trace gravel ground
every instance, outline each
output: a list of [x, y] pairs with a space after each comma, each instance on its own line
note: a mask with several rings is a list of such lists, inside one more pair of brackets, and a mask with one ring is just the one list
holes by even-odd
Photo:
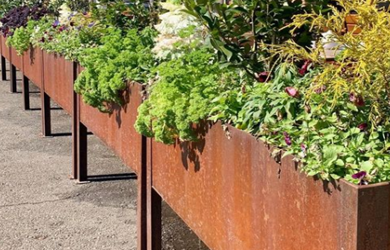
[[[92, 134], [89, 138], [89, 175], [125, 174], [125, 180], [94, 182], [86, 184], [79, 184], [69, 179], [71, 168], [71, 118], [60, 109], [52, 110], [53, 133], [61, 133], [62, 136], [43, 138], [40, 134], [41, 130], [40, 101], [38, 92], [31, 94], [32, 111], [22, 111], [22, 95], [9, 93], [9, 82], [0, 82], [0, 250], [67, 249], [98, 249], [131, 250], [136, 249], [136, 200], [137, 188], [136, 181], [129, 169], [98, 139]], [[207, 248], [185, 225], [165, 203], [163, 209], [163, 249], [178, 250], [206, 250]], [[31, 85], [32, 92], [39, 91]]]

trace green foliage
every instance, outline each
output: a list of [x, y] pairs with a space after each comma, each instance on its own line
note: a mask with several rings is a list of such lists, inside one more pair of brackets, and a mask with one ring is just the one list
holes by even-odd
[[102, 0], [97, 3], [93, 3], [91, 6], [92, 17], [97, 20], [106, 25], [113, 26], [120, 28], [124, 30], [129, 29], [135, 29], [142, 30], [147, 27], [150, 27], [158, 22], [157, 10], [155, 7], [147, 5], [147, 2], [137, 0], [126, 3], [122, 0]]
[[157, 67], [155, 71], [158, 76], [157, 82], [151, 86], [148, 99], [139, 107], [139, 114], [135, 126], [138, 132], [150, 137], [154, 137], [158, 141], [170, 144], [179, 139], [184, 141], [197, 139], [195, 134], [192, 125], [197, 124], [206, 118], [213, 106], [211, 101], [219, 95], [219, 90], [225, 85], [233, 85], [239, 81], [235, 72], [225, 72], [221, 69], [219, 64], [215, 61], [214, 54], [204, 47], [203, 49], [194, 50], [179, 58], [164, 62]]
[[85, 69], [79, 76], [75, 84], [75, 90], [83, 96], [83, 100], [88, 104], [104, 112], [110, 111], [107, 105], [113, 102], [121, 104], [122, 100], [119, 92], [123, 90], [127, 87], [127, 80], [142, 82], [146, 82], [148, 78], [150, 68], [154, 65], [155, 62], [151, 53], [151, 49], [156, 32], [152, 29], [148, 28], [140, 32], [136, 29], [129, 29], [126, 34], [122, 36], [122, 30], [112, 27], [107, 29], [106, 35], [101, 38], [101, 46], [84, 49], [80, 57], [80, 63]]
[[300, 44], [306, 45], [310, 43], [312, 38], [309, 33], [307, 28], [302, 27], [297, 35], [293, 37], [287, 29], [280, 29], [290, 22], [293, 15], [307, 11], [313, 10], [317, 12], [322, 12], [329, 1], [325, 0], [294, 1], [278, 0], [261, 0], [249, 1], [233, 0], [229, 5], [216, 0], [198, 1], [200, 0], [186, 0], [184, 1], [189, 13], [197, 17], [209, 30], [211, 44], [218, 50], [220, 59], [227, 62], [236, 67], [240, 67], [245, 69], [252, 75], [264, 71], [270, 71], [272, 67], [273, 57], [269, 54], [267, 45], [272, 44], [279, 44], [289, 39], [293, 38]]
[[[302, 58], [308, 58], [322, 68], [309, 87], [310, 88], [309, 99], [317, 88], [326, 88], [325, 94], [329, 99], [333, 100], [332, 104], [336, 106], [341, 98], [346, 98], [350, 95], [358, 96], [371, 110], [369, 115], [372, 125], [387, 124], [389, 112], [390, 96], [390, 13], [382, 11], [376, 5], [381, 1], [351, 0], [338, 0], [338, 9], [332, 8], [330, 15], [319, 15], [315, 13], [309, 13], [295, 16], [289, 26], [293, 31], [309, 24], [313, 30], [319, 33], [326, 29], [332, 32], [330, 40], [338, 42], [343, 49], [336, 59], [337, 63], [331, 64], [324, 62], [322, 49], [327, 43], [320, 40], [317, 44], [317, 49], [311, 49], [303, 48], [291, 42], [281, 47], [282, 54], [290, 60], [302, 60]], [[355, 31], [360, 30], [358, 34], [354, 32], [345, 32], [345, 21], [352, 11], [359, 15]]]
[[18, 55], [21, 55], [30, 48], [30, 40], [31, 36], [34, 31], [35, 27], [41, 22], [37, 21], [30, 20], [27, 25], [26, 27], [22, 27], [18, 28], [14, 31], [13, 35], [7, 38], [7, 45], [12, 47], [17, 51]]
[[[360, 180], [354, 179], [350, 176], [361, 171], [368, 173], [364, 180], [372, 183], [390, 180], [390, 156], [389, 147], [390, 125], [379, 125], [374, 131], [370, 131], [368, 118], [370, 109], [367, 107], [359, 108], [349, 101], [347, 97], [341, 99], [333, 107], [331, 100], [327, 100], [326, 96], [321, 90], [313, 94], [313, 100], [309, 105], [304, 101], [314, 77], [321, 72], [317, 69], [302, 77], [297, 72], [295, 68], [282, 63], [277, 70], [275, 78], [271, 82], [258, 84], [244, 93], [237, 89], [222, 93], [221, 97], [215, 100], [215, 106], [212, 112], [213, 117], [232, 123], [237, 127], [247, 131], [267, 142], [284, 150], [284, 156], [294, 155], [296, 160], [302, 162], [302, 169], [310, 176], [318, 176], [325, 180], [345, 178], [359, 185]], [[293, 86], [300, 93], [293, 98], [286, 92], [286, 88]]]

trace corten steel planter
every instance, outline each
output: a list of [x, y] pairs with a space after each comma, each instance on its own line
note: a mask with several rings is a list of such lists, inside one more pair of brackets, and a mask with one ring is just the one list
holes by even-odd
[[3, 35], [0, 41], [1, 43], [1, 52], [3, 57], [10, 62], [11, 60], [11, 54], [10, 49], [6, 44], [6, 38], [4, 38]]
[[357, 24], [359, 19], [359, 15], [357, 14], [350, 14], [348, 15], [347, 15], [345, 20], [346, 22], [346, 27], [348, 32], [353, 32], [353, 34], [357, 34], [361, 33], [361, 29], [358, 27], [356, 27]]
[[2, 35], [0, 33], [0, 48], [1, 60], [0, 64], [1, 62], [1, 76], [3, 81], [6, 81], [7, 80], [6, 67], [7, 69], [6, 64], [6, 60], [4, 56], [3, 57], [2, 46], [3, 48], [2, 44], [2, 40], [4, 39]]
[[249, 134], [228, 126], [230, 140], [220, 124], [216, 124], [206, 132], [203, 139], [196, 143], [180, 143], [174, 146], [167, 146], [150, 140], [148, 148], [150, 155], [148, 166], [150, 180], [148, 186], [150, 203], [149, 204], [148, 231], [153, 236], [149, 239], [154, 248], [159, 250], [161, 227], [161, 196], [195, 233], [213, 250], [373, 250], [387, 250], [389, 241], [389, 184], [383, 184], [361, 187], [342, 181], [334, 183], [328, 183], [308, 177], [299, 171], [291, 157], [287, 157], [278, 164], [270, 155], [271, 151], [266, 145]]
[[23, 64], [23, 59], [22, 55], [18, 55], [17, 51], [13, 48], [12, 47], [10, 48], [11, 54], [11, 61], [12, 65], [16, 67], [18, 70], [22, 70]]
[[139, 175], [141, 169], [142, 141], [142, 136], [136, 132], [134, 125], [138, 114], [137, 110], [142, 101], [141, 93], [143, 88], [141, 84], [135, 83], [129, 83], [129, 87], [124, 94], [127, 103], [124, 106], [114, 105], [112, 113], [103, 113], [96, 109], [80, 101], [79, 111], [80, 115], [80, 122], [85, 125], [85, 127], [109, 146], [123, 161], [123, 162]]
[[[17, 91], [16, 72], [16, 64], [15, 66], [12, 62], [12, 57], [11, 48], [6, 45], [6, 42], [7, 38], [3, 37], [2, 36], [1, 42], [0, 40], [1, 44], [2, 57], [10, 62], [10, 92], [12, 93], [16, 93]], [[15, 56], [15, 59], [14, 59], [20, 68], [18, 69], [21, 69], [21, 67], [20, 63], [18, 63], [18, 56]], [[2, 58], [2, 60], [4, 63], [2, 67], [3, 68], [5, 69], [5, 62]], [[2, 77], [4, 79], [6, 78], [4, 74]], [[5, 72], [5, 71], [6, 70], [2, 71]]]
[[[137, 240], [138, 250], [147, 250], [147, 226], [146, 222], [147, 216], [147, 174], [146, 163], [147, 157], [146, 138], [136, 132], [134, 126], [138, 112], [137, 110], [142, 101], [142, 95], [143, 85], [136, 83], [128, 83], [128, 88], [122, 94], [124, 101], [124, 106], [114, 105], [112, 108], [113, 113], [102, 113], [97, 109], [90, 106], [84, 103], [81, 96], [76, 95], [74, 105], [75, 114], [73, 117], [73, 153], [73, 172], [73, 177], [81, 182], [89, 180], [87, 170], [88, 166], [87, 159], [88, 131], [92, 132], [98, 137], [120, 157], [126, 165], [132, 169], [137, 175], [137, 218], [137, 231], [138, 235]], [[77, 70], [79, 73], [82, 69], [79, 65]]]
[[41, 89], [43, 85], [43, 53], [41, 49], [39, 48], [31, 48], [23, 54], [23, 74], [33, 83], [39, 88]]
[[73, 112], [73, 94], [74, 72], [74, 62], [67, 60], [61, 56], [43, 51], [43, 65], [44, 69], [43, 74], [44, 92], [59, 105], [71, 116]]

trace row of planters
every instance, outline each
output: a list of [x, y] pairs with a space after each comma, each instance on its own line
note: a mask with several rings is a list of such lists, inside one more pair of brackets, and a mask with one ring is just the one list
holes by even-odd
[[[161, 249], [161, 198], [165, 200], [197, 235], [212, 249], [379, 249], [390, 249], [389, 191], [390, 167], [389, 143], [390, 61], [390, 15], [375, 1], [268, 1], [232, 2], [183, 0], [157, 3], [102, 1], [97, 4], [76, 6], [59, 1], [28, 6], [10, 6], [1, 19], [3, 36], [1, 54], [42, 90], [44, 134], [50, 135], [50, 97], [73, 116], [74, 178], [87, 181], [87, 131], [92, 131], [117, 153], [138, 175], [139, 249]], [[330, 61], [326, 56], [330, 54], [336, 56]], [[353, 12], [353, 25], [348, 24]]]

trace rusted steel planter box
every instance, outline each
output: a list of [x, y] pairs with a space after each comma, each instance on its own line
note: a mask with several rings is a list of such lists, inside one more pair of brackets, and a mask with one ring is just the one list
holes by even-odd
[[74, 62], [67, 60], [61, 56], [43, 51], [43, 68], [44, 66], [43, 74], [44, 92], [65, 110], [68, 114], [72, 115], [73, 111], [73, 93], [74, 71]]
[[271, 157], [269, 148], [265, 144], [244, 132], [228, 126], [231, 138], [227, 137], [225, 132], [220, 124], [215, 124], [205, 135], [204, 139], [196, 143], [181, 143], [174, 146], [168, 146], [151, 141], [151, 185], [161, 196], [212, 250], [307, 250], [388, 250], [389, 236], [389, 184], [360, 187], [342, 181], [332, 184], [310, 178], [300, 172], [291, 157], [287, 157], [279, 164]]
[[23, 74], [31, 81], [37, 86], [42, 89], [43, 83], [43, 53], [41, 49], [39, 48], [31, 48], [23, 54]]
[[2, 35], [1, 38], [0, 42], [1, 46], [1, 52], [3, 57], [9, 61], [11, 61], [11, 54], [10, 49], [6, 44], [6, 37], [5, 39]]
[[140, 173], [141, 169], [142, 147], [142, 136], [136, 132], [134, 126], [138, 112], [137, 110], [142, 101], [142, 85], [137, 83], [129, 84], [128, 90], [125, 93], [126, 104], [122, 107], [118, 106], [114, 106], [113, 113], [102, 113], [97, 109], [90, 106], [81, 101], [79, 109], [80, 115], [80, 122], [82, 123], [92, 132], [108, 145], [123, 161], [123, 162], [138, 174]]
[[11, 54], [11, 62], [17, 69], [22, 70], [23, 64], [23, 58], [22, 56], [17, 54], [17, 51], [13, 48], [11, 46], [10, 50]]

